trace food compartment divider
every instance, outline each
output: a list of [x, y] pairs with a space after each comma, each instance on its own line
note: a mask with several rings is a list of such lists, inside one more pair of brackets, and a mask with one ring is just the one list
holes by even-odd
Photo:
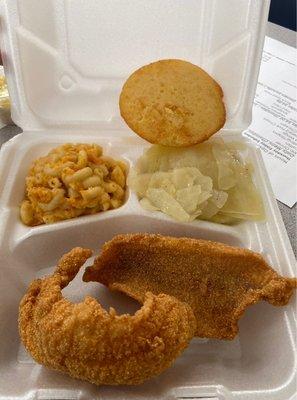
[[[91, 245], [95, 249], [118, 233], [147, 231], [180, 236], [197, 236], [222, 242], [233, 245], [243, 246], [243, 238], [247, 243], [249, 235], [243, 223], [233, 227], [211, 223], [206, 221], [195, 221], [189, 224], [177, 222], [159, 212], [151, 213], [144, 210], [140, 205], [136, 195], [127, 187], [126, 201], [120, 208], [113, 210], [63, 221], [52, 224], [33, 227], [26, 226], [19, 220], [19, 205], [23, 197], [26, 175], [32, 160], [47, 153], [50, 149], [68, 141], [69, 134], [51, 136], [44, 134], [42, 140], [39, 135], [26, 133], [26, 141], [21, 134], [15, 153], [10, 162], [15, 178], [6, 184], [6, 193], [2, 200], [2, 206], [8, 213], [7, 228], [12, 232], [7, 241], [7, 249], [21, 259], [29, 258], [33, 264], [38, 261], [39, 254], [29, 249], [39, 248], [47, 261], [47, 257], [52, 257], [53, 261], [63, 252], [65, 237], [73, 247], [77, 245]], [[104, 154], [125, 161], [129, 168], [133, 168], [137, 160], [144, 150], [141, 139], [125, 138], [120, 133], [118, 138], [115, 132], [110, 139], [98, 136], [94, 136], [90, 134], [85, 136], [72, 136], [70, 141], [75, 142], [84, 141], [90, 143], [95, 142], [103, 146]], [[49, 242], [53, 247], [54, 251], [46, 252]], [[96, 239], [96, 232], [100, 232], [100, 240]]]

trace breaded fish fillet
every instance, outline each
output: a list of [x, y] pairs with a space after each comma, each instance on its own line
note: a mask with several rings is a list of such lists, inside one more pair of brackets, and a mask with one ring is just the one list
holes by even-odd
[[276, 306], [282, 306], [287, 304], [296, 285], [296, 279], [282, 277], [267, 264], [261, 255], [245, 249], [228, 246], [220, 243], [196, 239], [165, 237], [160, 235], [140, 234], [118, 235], [103, 246], [102, 254], [95, 260], [94, 265], [86, 269], [83, 279], [87, 281], [99, 281], [111, 289], [121, 291], [141, 302], [145, 300], [145, 293], [149, 291], [155, 294], [165, 293], [189, 304], [194, 312], [197, 323], [196, 336], [223, 339], [233, 339], [238, 332], [238, 321], [248, 306], [264, 300]]
[[194, 334], [195, 328], [195, 318], [190, 307], [173, 297], [164, 294], [158, 295], [147, 293], [143, 295], [143, 307], [132, 316], [127, 314], [117, 315], [114, 309], [106, 312], [95, 299], [87, 296], [83, 302], [74, 304], [63, 297], [61, 291], [75, 276], [80, 268], [91, 255], [91, 251], [87, 249], [76, 248], [62, 257], [53, 275], [32, 282], [26, 294], [21, 301], [19, 311], [19, 329], [21, 338], [26, 348], [37, 362], [53, 369], [64, 372], [73, 377], [85, 380], [97, 384], [117, 385], [122, 384], [133, 385], [141, 383], [149, 378], [159, 374], [171, 365], [175, 359], [187, 346]]

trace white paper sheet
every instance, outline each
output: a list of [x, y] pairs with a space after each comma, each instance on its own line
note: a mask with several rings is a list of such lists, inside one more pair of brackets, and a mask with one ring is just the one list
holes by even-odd
[[253, 121], [249, 128], [244, 134], [252, 140], [261, 148], [264, 160], [271, 182], [274, 193], [277, 199], [283, 203], [291, 207], [297, 202], [297, 184], [296, 180], [297, 160], [297, 108], [296, 98], [297, 80], [296, 57], [297, 53], [296, 49], [266, 36], [256, 95], [253, 108]]

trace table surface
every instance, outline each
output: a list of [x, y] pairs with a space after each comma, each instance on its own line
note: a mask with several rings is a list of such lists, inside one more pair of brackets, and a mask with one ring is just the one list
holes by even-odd
[[[288, 234], [295, 256], [297, 255], [296, 240], [296, 212], [297, 210], [296, 205], [292, 208], [290, 208], [278, 201], [278, 205], [280, 209]], [[268, 22], [267, 27], [267, 36], [271, 37], [296, 48], [296, 32], [287, 29], [272, 23]], [[14, 125], [6, 126], [0, 130], [0, 147], [5, 142], [10, 139], [17, 134], [21, 132], [20, 128]]]

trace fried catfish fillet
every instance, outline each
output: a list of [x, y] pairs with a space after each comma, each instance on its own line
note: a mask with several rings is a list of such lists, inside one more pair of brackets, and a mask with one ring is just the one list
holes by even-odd
[[25, 347], [37, 362], [53, 369], [66, 373], [75, 378], [83, 379], [96, 384], [118, 385], [119, 384], [136, 385], [160, 373], [170, 366], [178, 355], [186, 348], [195, 331], [195, 318], [189, 306], [166, 294], [156, 295], [149, 293], [143, 294], [143, 307], [133, 315], [117, 315], [114, 309], [104, 310], [94, 298], [87, 296], [83, 302], [74, 304], [63, 297], [61, 291], [75, 276], [80, 268], [91, 255], [91, 250], [76, 248], [62, 257], [53, 275], [32, 282], [19, 307], [19, 332]]
[[94, 265], [86, 269], [83, 279], [87, 281], [94, 281], [101, 282], [112, 290], [117, 290], [123, 292], [137, 300], [143, 303], [147, 291], [157, 294], [164, 293], [175, 297], [181, 301], [189, 304], [194, 312], [197, 322], [195, 336], [222, 339], [233, 339], [238, 332], [238, 321], [248, 306], [264, 300], [275, 306], [282, 306], [287, 304], [296, 285], [296, 279], [282, 277], [267, 264], [261, 255], [246, 249], [233, 247], [219, 243], [197, 239], [165, 237], [160, 235], [140, 234], [118, 235], [103, 246], [102, 254], [95, 260]]

